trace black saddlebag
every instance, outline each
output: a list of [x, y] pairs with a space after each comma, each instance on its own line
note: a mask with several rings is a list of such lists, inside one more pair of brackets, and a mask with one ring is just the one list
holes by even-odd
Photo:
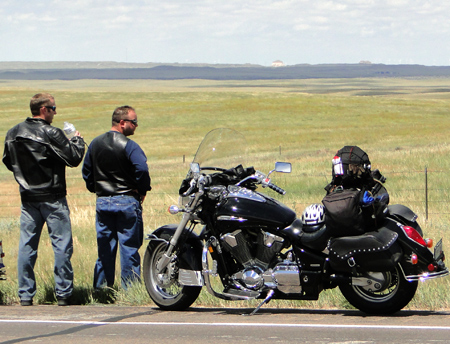
[[332, 235], [332, 236], [337, 237], [360, 235], [364, 233], [364, 219], [362, 209], [360, 205], [361, 191], [352, 189], [338, 189], [330, 193], [323, 198], [322, 202], [325, 208], [325, 223]]
[[381, 271], [387, 271], [394, 268], [402, 256], [402, 251], [400, 246], [396, 241], [398, 234], [384, 227], [376, 231], [370, 232], [357, 236], [343, 237], [331, 239], [328, 245], [329, 252], [329, 261], [331, 266], [335, 271], [344, 272], [358, 271], [359, 272], [370, 271], [374, 272]]

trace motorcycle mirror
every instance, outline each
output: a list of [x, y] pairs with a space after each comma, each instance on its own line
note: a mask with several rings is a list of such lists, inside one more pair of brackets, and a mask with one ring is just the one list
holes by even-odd
[[191, 163], [190, 166], [190, 170], [194, 173], [199, 173], [200, 171], [200, 165], [197, 163]]
[[276, 162], [275, 165], [275, 171], [278, 172], [287, 173], [291, 173], [292, 169], [291, 163], [285, 162]]

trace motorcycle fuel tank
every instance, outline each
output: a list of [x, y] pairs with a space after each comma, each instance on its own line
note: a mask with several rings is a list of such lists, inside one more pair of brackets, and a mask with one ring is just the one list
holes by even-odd
[[217, 209], [216, 215], [217, 227], [225, 231], [230, 231], [237, 228], [254, 227], [259, 227], [276, 230], [279, 230], [289, 225], [295, 220], [296, 216], [295, 212], [283, 204], [272, 198], [267, 196], [242, 187], [233, 186], [229, 186], [227, 195], [222, 200]]

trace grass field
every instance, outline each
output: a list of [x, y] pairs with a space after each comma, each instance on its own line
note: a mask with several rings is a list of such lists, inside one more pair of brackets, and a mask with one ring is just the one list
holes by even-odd
[[[96, 136], [108, 130], [111, 124], [111, 114], [116, 106], [128, 104], [136, 108], [140, 124], [133, 138], [146, 152], [151, 173], [153, 189], [144, 203], [145, 232], [149, 233], [160, 225], [177, 222], [178, 216], [167, 215], [167, 207], [178, 202], [177, 190], [198, 145], [209, 130], [220, 127], [230, 127], [242, 133], [249, 143], [249, 163], [261, 171], [268, 171], [276, 161], [290, 161], [293, 166], [293, 174], [274, 175], [274, 181], [289, 192], [281, 200], [300, 214], [307, 205], [321, 200], [324, 194], [323, 187], [329, 182], [331, 174], [331, 160], [337, 150], [345, 145], [358, 145], [368, 153], [374, 168], [379, 168], [388, 179], [386, 184], [391, 196], [391, 203], [402, 203], [416, 210], [425, 234], [437, 240], [444, 235], [444, 248], [450, 248], [447, 229], [450, 218], [448, 207], [450, 188], [450, 143], [448, 137], [450, 130], [450, 79], [327, 79], [276, 81], [216, 81], [194, 80], [164, 81], [147, 80], [15, 81], [0, 81], [1, 122], [0, 135], [3, 139], [8, 129], [29, 116], [29, 100], [36, 92], [51, 92], [56, 97], [57, 113], [53, 125], [62, 127], [65, 120], [72, 122], [88, 143]], [[92, 275], [96, 254], [94, 219], [95, 196], [86, 191], [79, 168], [68, 169], [68, 199], [71, 211], [75, 247], [73, 259], [77, 301], [82, 304], [102, 302], [92, 297]], [[17, 186], [10, 172], [0, 163], [0, 238], [3, 242], [9, 280], [0, 282], [1, 301], [8, 304], [18, 302], [16, 268], [20, 203]], [[38, 290], [35, 303], [54, 303], [52, 287], [53, 256], [48, 236], [44, 234], [41, 239], [37, 264]], [[423, 283], [409, 307], [425, 309], [450, 308], [449, 278]], [[324, 292], [318, 302], [270, 302], [271, 307], [349, 308], [337, 290]], [[136, 285], [129, 292], [117, 291], [117, 304], [152, 304], [142, 285]], [[229, 305], [202, 292], [198, 305], [206, 306]], [[425, 167], [428, 172], [427, 179], [429, 204], [425, 205]], [[243, 302], [236, 302], [234, 306], [248, 306]]]

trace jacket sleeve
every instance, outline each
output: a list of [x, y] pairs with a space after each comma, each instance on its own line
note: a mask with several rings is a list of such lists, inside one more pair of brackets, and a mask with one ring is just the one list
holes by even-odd
[[64, 162], [67, 166], [72, 167], [77, 167], [81, 162], [83, 158], [85, 151], [85, 143], [82, 137], [76, 136], [69, 140], [61, 129], [54, 127], [49, 127], [47, 134], [50, 141], [50, 146], [51, 150], [55, 155], [59, 159]]
[[147, 163], [147, 159], [145, 154], [138, 144], [131, 140], [129, 140], [127, 144], [125, 149], [131, 162], [134, 166], [135, 180], [137, 184], [137, 189], [140, 195], [146, 195], [147, 191], [151, 191], [151, 180]]
[[8, 169], [8, 170], [13, 171], [13, 169], [11, 163], [9, 151], [8, 146], [8, 136], [5, 140], [4, 147], [4, 151], [2, 160], [5, 165]]
[[89, 148], [86, 154], [82, 168], [82, 176], [84, 180], [85, 181], [86, 187], [90, 192], [94, 193], [95, 191], [95, 184], [93, 172], [93, 167], [91, 157], [90, 150]]

